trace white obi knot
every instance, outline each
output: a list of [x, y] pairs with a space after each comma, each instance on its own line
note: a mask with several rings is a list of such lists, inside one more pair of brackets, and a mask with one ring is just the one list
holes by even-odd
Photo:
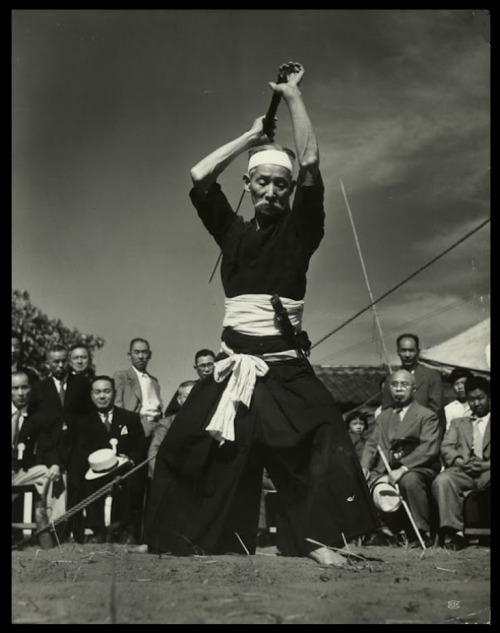
[[230, 379], [222, 395], [217, 408], [206, 430], [222, 445], [226, 441], [235, 441], [234, 421], [239, 403], [249, 407], [257, 377], [262, 377], [268, 372], [269, 368], [265, 361], [256, 356], [244, 354], [233, 354], [227, 358], [215, 363], [214, 372], [214, 378], [216, 382], [221, 382], [232, 372]]

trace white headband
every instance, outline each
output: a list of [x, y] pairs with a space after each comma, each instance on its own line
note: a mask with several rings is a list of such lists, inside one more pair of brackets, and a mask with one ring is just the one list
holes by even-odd
[[258, 151], [250, 157], [248, 165], [248, 172], [249, 172], [256, 167], [263, 164], [270, 164], [282, 166], [287, 169], [293, 174], [293, 167], [292, 162], [288, 154], [284, 151], [272, 149]]

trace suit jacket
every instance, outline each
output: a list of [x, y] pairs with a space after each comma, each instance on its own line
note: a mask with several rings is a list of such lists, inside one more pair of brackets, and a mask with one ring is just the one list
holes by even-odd
[[136, 464], [146, 458], [146, 441], [144, 431], [138, 414], [126, 410], [115, 406], [113, 412], [110, 432], [107, 431], [95, 407], [93, 412], [81, 417], [76, 424], [76, 450], [80, 475], [88, 470], [88, 457], [90, 453], [103, 448], [111, 448], [110, 439], [115, 437], [118, 441], [116, 453], [126, 455]]
[[[118, 370], [113, 376], [116, 388], [115, 405], [133, 412], [139, 413], [142, 406], [142, 395], [140, 383], [136, 373], [131, 366], [128, 370]], [[160, 386], [157, 379], [153, 376], [148, 374], [152, 380], [153, 387], [155, 391], [161, 406]]]
[[[19, 433], [16, 446], [12, 446], [13, 452], [13, 466], [15, 470], [24, 469], [26, 470], [34, 465], [43, 464], [49, 467], [58, 462], [58, 455], [50, 425], [50, 421], [44, 413], [36, 410], [32, 407], [28, 407], [27, 415], [24, 419]], [[17, 448], [22, 442], [25, 446], [21, 462], [17, 460]]]
[[[391, 449], [401, 440], [415, 442], [416, 446], [409, 454], [398, 461], [409, 469], [423, 467], [430, 468], [439, 472], [440, 468], [439, 453], [440, 444], [439, 433], [439, 421], [436, 413], [413, 401], [410, 405], [402, 421], [391, 407], [384, 409], [378, 417], [374, 426], [373, 434], [366, 443], [361, 462], [362, 467], [370, 469], [373, 447], [379, 444], [389, 461]], [[382, 474], [386, 471], [383, 463], [380, 459], [373, 471], [378, 474]]]
[[[441, 447], [441, 455], [446, 467], [451, 467], [459, 456], [467, 462], [472, 454], [473, 432], [473, 426], [470, 417], [455, 419], [448, 429], [443, 439]], [[485, 429], [483, 441], [483, 460], [487, 461], [491, 459], [490, 439], [490, 429], [491, 417]]]
[[[442, 414], [444, 420], [444, 414], [442, 410], [444, 406], [444, 393], [441, 375], [437, 370], [431, 369], [417, 363], [414, 374], [416, 383], [416, 390], [414, 396], [414, 400], [421, 405], [436, 412]], [[388, 380], [384, 385], [382, 397], [382, 409], [392, 405], [392, 398], [389, 387]]]
[[361, 461], [366, 440], [364, 433], [360, 434], [349, 431], [349, 435], [354, 447], [356, 454]]
[[54, 439], [59, 454], [57, 463], [65, 468], [70, 464], [74, 447], [74, 429], [77, 419], [93, 410], [93, 406], [90, 396], [90, 383], [86, 377], [68, 374], [66, 392], [63, 406], [52, 377], [37, 382], [35, 399], [40, 409], [49, 418]]

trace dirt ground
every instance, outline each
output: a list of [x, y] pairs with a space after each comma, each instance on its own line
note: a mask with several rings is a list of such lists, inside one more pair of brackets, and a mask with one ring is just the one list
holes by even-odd
[[429, 623], [490, 623], [490, 548], [473, 545], [457, 553], [436, 547], [426, 551], [396, 547], [350, 547], [351, 552], [366, 557], [366, 563], [353, 557], [350, 569], [340, 570], [321, 566], [309, 559], [281, 557], [273, 547], [259, 549], [256, 555], [201, 556], [186, 558], [130, 552], [125, 545], [85, 545], [67, 544], [49, 551], [33, 547], [12, 553], [12, 623], [89, 624], [93, 623], [246, 624]]

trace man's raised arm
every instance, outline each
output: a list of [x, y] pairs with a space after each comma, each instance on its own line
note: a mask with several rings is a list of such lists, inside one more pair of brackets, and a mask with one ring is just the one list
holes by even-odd
[[274, 92], [281, 94], [286, 103], [289, 110], [292, 122], [298, 163], [300, 169], [299, 178], [306, 184], [311, 184], [315, 181], [319, 168], [319, 150], [317, 140], [300, 91], [299, 86], [305, 71], [300, 63], [290, 62], [279, 67], [287, 76], [287, 82], [278, 84], [273, 82], [268, 83]]
[[237, 156], [253, 147], [270, 142], [268, 137], [264, 132], [263, 121], [264, 115], [255, 120], [250, 130], [211, 153], [192, 168], [190, 172], [194, 187], [206, 192], [224, 170]]

